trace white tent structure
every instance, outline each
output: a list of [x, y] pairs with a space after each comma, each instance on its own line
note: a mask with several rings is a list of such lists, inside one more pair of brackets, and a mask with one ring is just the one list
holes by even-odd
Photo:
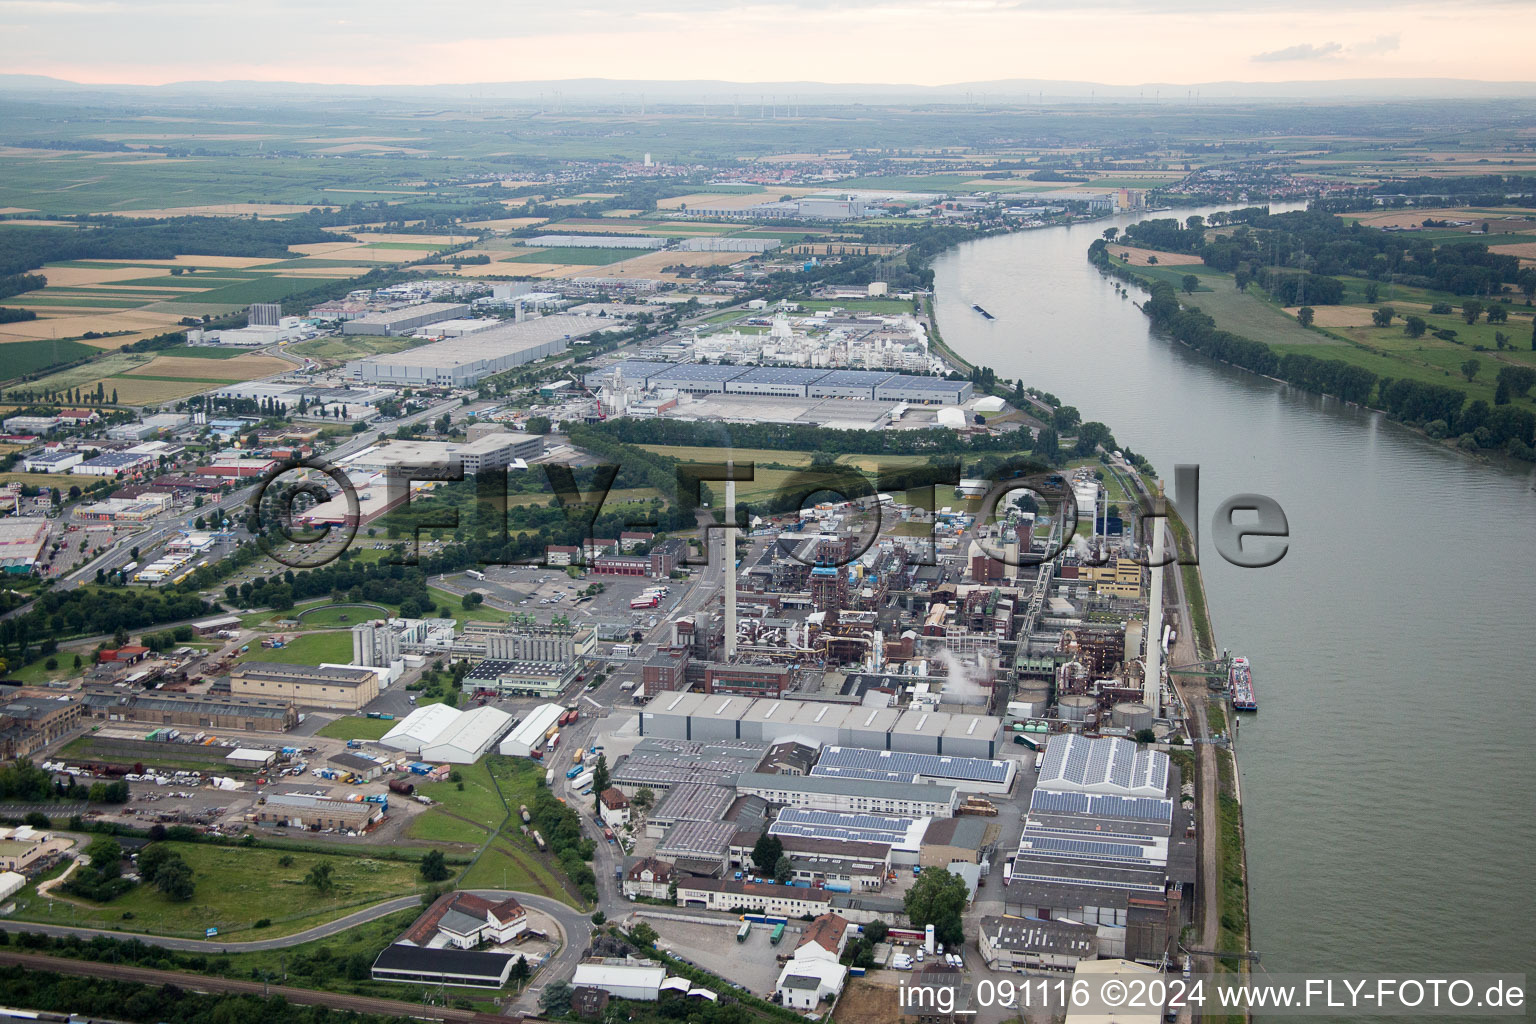
[[458, 720], [462, 713], [444, 704], [431, 704], [417, 708], [388, 731], [379, 742], [386, 747], [418, 755], [424, 746], [437, 738], [446, 729]]
[[488, 705], [460, 713], [435, 736], [420, 747], [423, 761], [459, 764], [471, 764], [483, 756], [511, 725], [512, 716]]

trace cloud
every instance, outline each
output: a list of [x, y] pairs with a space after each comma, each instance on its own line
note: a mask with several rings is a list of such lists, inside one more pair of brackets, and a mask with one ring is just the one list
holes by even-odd
[[1401, 46], [1401, 33], [1382, 34], [1371, 40], [1355, 44], [1350, 51], [1353, 55], [1368, 56], [1383, 54], [1398, 50]]
[[1307, 43], [1299, 44], [1278, 50], [1256, 54], [1250, 60], [1257, 62], [1276, 62], [1324, 59], [1336, 56], [1344, 50], [1343, 46], [1335, 42], [1327, 42], [1319, 45]]

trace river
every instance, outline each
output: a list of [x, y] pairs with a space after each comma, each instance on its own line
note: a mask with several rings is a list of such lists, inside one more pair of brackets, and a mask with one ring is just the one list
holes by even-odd
[[[1252, 943], [1269, 971], [1536, 970], [1536, 825], [1531, 727], [1536, 714], [1533, 554], [1536, 550], [1536, 471], [1475, 462], [1371, 413], [1217, 364], [1151, 332], [1146, 318], [1086, 261], [1086, 248], [1108, 226], [1124, 227], [1143, 217], [1123, 216], [1076, 226], [1029, 231], [966, 243], [936, 260], [936, 316], [946, 343], [964, 358], [1053, 393], [1150, 460], [1171, 490], [1175, 463], [1198, 463], [1201, 471], [1202, 564], [1218, 643], [1252, 659], [1262, 711], [1242, 721], [1239, 741], [1252, 901]], [[1221, 559], [1208, 538], [1211, 515], [1223, 499], [1240, 492], [1261, 492], [1278, 500], [1290, 519], [1290, 553], [1274, 568], [1240, 570]], [[975, 302], [996, 316], [989, 322], [970, 308]]]

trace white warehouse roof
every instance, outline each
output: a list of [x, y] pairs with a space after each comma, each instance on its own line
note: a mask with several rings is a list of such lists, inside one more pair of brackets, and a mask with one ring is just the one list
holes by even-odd
[[431, 704], [417, 708], [392, 728], [381, 738], [380, 743], [393, 749], [417, 753], [427, 744], [432, 742], [448, 727], [458, 720], [461, 713], [445, 704]]
[[422, 743], [421, 754], [423, 760], [456, 763], [472, 763], [489, 750], [494, 742], [506, 731], [512, 719], [509, 714], [491, 706], [483, 706], [467, 711], [456, 713], [456, 718], [428, 742]]
[[501, 742], [499, 749], [500, 754], [512, 756], [527, 756], [534, 746], [542, 746], [544, 735], [550, 727], [555, 725], [566, 710], [560, 705], [547, 703], [534, 708], [520, 724]]

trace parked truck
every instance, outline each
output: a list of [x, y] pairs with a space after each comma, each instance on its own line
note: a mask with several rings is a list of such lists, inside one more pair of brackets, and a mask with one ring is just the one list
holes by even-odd
[[572, 788], [579, 791], [588, 787], [592, 784], [593, 778], [593, 772], [589, 771], [581, 771], [575, 778], [572, 784]]
[[531, 822], [531, 814], [526, 804], [520, 806], [519, 811], [521, 819], [525, 824]]

